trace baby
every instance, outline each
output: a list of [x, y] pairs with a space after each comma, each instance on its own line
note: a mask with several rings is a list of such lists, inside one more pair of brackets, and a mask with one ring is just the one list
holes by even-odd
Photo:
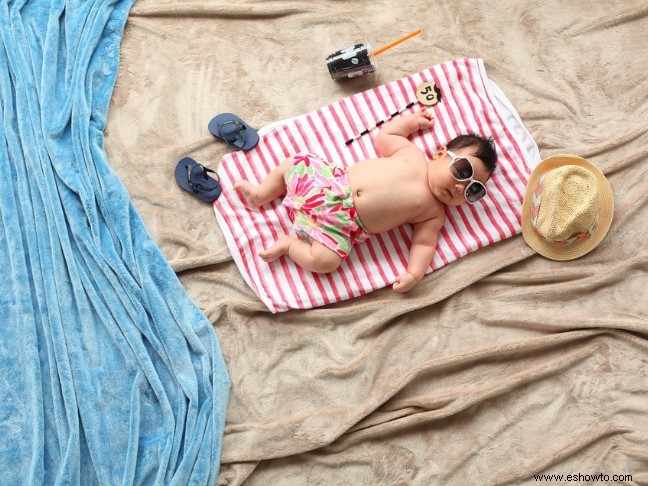
[[287, 159], [271, 171], [258, 187], [245, 180], [238, 180], [233, 187], [241, 193], [248, 207], [254, 209], [286, 194], [282, 202], [288, 208], [298, 238], [285, 235], [258, 255], [265, 261], [270, 263], [285, 254], [306, 270], [319, 273], [333, 272], [349, 254], [354, 244], [365, 240], [373, 234], [384, 232], [406, 223], [411, 224], [413, 231], [407, 270], [395, 280], [393, 291], [407, 292], [422, 279], [431, 263], [437, 244], [438, 234], [445, 221], [445, 205], [457, 206], [465, 202], [474, 203], [486, 195], [486, 182], [496, 167], [497, 157], [493, 142], [475, 135], [461, 135], [445, 146], [440, 147], [429, 162], [421, 150], [406, 137], [434, 125], [434, 117], [423, 107], [419, 112], [397, 118], [383, 125], [377, 137], [377, 146], [382, 158], [362, 160], [346, 168], [341, 163], [329, 162], [311, 153], [299, 154]]

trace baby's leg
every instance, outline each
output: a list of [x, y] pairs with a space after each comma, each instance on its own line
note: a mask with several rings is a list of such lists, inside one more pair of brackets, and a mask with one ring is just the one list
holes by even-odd
[[308, 242], [285, 235], [277, 240], [271, 247], [259, 253], [259, 255], [265, 262], [271, 262], [277, 259], [283, 255], [288, 255], [293, 261], [306, 270], [317, 273], [327, 273], [336, 270], [342, 262], [342, 258], [336, 253], [317, 241]]
[[287, 159], [279, 165], [273, 169], [259, 185], [258, 187], [245, 180], [239, 180], [234, 184], [234, 188], [242, 194], [246, 204], [249, 208], [254, 209], [271, 201], [285, 193], [285, 182], [284, 178], [285, 174], [292, 164], [292, 157]]

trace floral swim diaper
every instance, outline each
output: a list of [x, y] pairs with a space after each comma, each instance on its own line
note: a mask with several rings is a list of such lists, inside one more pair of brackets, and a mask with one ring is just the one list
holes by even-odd
[[307, 241], [312, 239], [321, 243], [343, 258], [347, 257], [355, 243], [360, 243], [371, 236], [357, 216], [345, 167], [340, 163], [329, 163], [316, 154], [306, 153], [293, 156], [292, 165], [285, 174], [287, 193], [282, 202], [286, 206], [298, 237]]

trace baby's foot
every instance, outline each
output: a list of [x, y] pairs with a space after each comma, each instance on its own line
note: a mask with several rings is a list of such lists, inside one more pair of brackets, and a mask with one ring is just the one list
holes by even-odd
[[270, 247], [260, 252], [259, 255], [265, 262], [272, 262], [276, 260], [280, 257], [288, 253], [288, 249], [290, 244], [291, 238], [287, 235], [283, 235]]
[[257, 209], [261, 204], [258, 195], [258, 187], [244, 180], [240, 180], [234, 183], [234, 189], [241, 193], [244, 199], [246, 206], [251, 209]]

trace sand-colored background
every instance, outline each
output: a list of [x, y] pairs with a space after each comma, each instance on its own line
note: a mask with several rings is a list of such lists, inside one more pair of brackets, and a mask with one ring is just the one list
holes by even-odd
[[[648, 484], [648, 312], [645, 305], [648, 259], [645, 236], [648, 225], [648, 78], [648, 6], [642, 1], [441, 1], [289, 0], [210, 2], [139, 0], [131, 11], [123, 41], [120, 70], [109, 113], [105, 142], [109, 161], [126, 186], [143, 221], [189, 293], [215, 326], [232, 379], [219, 485], [334, 485], [533, 484], [533, 474], [632, 474], [634, 484]], [[232, 111], [256, 128], [313, 110], [332, 101], [460, 56], [483, 58], [489, 75], [511, 100], [545, 157], [567, 151], [587, 158], [605, 172], [614, 190], [615, 218], [605, 242], [584, 258], [559, 264], [536, 256], [519, 235], [478, 251], [430, 275], [408, 296], [396, 295], [389, 288], [323, 308], [272, 315], [245, 284], [231, 258], [211, 207], [177, 187], [172, 172], [178, 159], [188, 154], [213, 169], [230, 149], [210, 135], [206, 125], [216, 113]], [[324, 60], [328, 54], [363, 39], [378, 47], [419, 27], [424, 33], [379, 56], [379, 73], [339, 83], [330, 79]]]

